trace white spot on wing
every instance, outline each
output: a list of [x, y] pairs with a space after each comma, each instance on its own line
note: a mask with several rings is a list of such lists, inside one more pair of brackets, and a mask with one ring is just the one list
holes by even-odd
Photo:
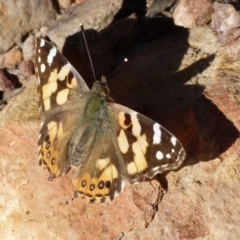
[[45, 44], [45, 42], [42, 38], [40, 41], [40, 47], [43, 47]]
[[43, 73], [45, 71], [46, 67], [44, 64], [41, 64], [40, 69], [41, 72]]
[[170, 159], [171, 157], [172, 156], [168, 153], [167, 155], [166, 153], [166, 158]]
[[168, 167], [168, 164], [163, 164], [165, 165], [161, 165], [161, 168], [165, 168]]
[[56, 56], [57, 50], [54, 46], [50, 51], [48, 56], [47, 57], [47, 61], [49, 64], [50, 67], [53, 61], [53, 58]]
[[161, 134], [160, 125], [156, 123], [153, 125], [154, 136], [153, 137], [153, 144], [159, 144], [161, 141]]
[[159, 170], [159, 166], [152, 168], [153, 171], [158, 171]]
[[38, 62], [41, 62], [41, 57], [39, 56], [38, 58]]
[[176, 146], [177, 139], [173, 136], [171, 137], [171, 141], [174, 147], [175, 146]]
[[162, 160], [163, 159], [163, 155], [161, 151], [157, 151], [156, 156], [156, 157], [158, 160]]

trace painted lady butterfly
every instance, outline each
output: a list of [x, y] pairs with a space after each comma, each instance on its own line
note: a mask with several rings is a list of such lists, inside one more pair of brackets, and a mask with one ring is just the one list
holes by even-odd
[[90, 90], [81, 76], [59, 51], [50, 43], [42, 39], [35, 38], [34, 45], [34, 62], [40, 96], [40, 107], [42, 115], [42, 122], [38, 140], [39, 150], [39, 163], [45, 165], [50, 173], [50, 180], [62, 174], [67, 173], [71, 166], [76, 166], [76, 172], [73, 182], [77, 194], [86, 197], [91, 201], [102, 202], [111, 200], [122, 191], [126, 182], [135, 183], [149, 179], [160, 173], [178, 168], [185, 159], [186, 153], [177, 138], [159, 124], [139, 113], [128, 108], [110, 101], [108, 83], [104, 77], [99, 81], [95, 81], [91, 90]]

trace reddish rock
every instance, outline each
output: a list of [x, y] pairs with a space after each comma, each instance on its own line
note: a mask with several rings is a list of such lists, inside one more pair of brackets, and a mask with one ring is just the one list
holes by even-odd
[[213, 11], [212, 2], [211, 0], [180, 0], [177, 6], [174, 11], [173, 15], [174, 23], [179, 26], [182, 26], [186, 28], [192, 28], [193, 26], [206, 24], [211, 19], [211, 15]]
[[74, 1], [71, 0], [58, 0], [60, 7], [65, 9], [70, 7], [72, 2]]
[[10, 90], [14, 89], [14, 86], [10, 79], [8, 78], [5, 71], [0, 70], [0, 86], [1, 90]]
[[217, 32], [219, 40], [223, 45], [230, 44], [239, 39], [240, 33], [239, 27], [240, 23], [240, 17], [239, 12], [235, 9], [233, 5], [229, 4], [226, 4], [215, 2], [213, 6], [214, 6], [214, 10], [213, 19], [211, 25], [213, 29]]
[[33, 63], [32, 61], [21, 61], [21, 64], [20, 62], [19, 68], [21, 72], [24, 76], [30, 76], [34, 74], [34, 70]]
[[22, 46], [23, 60], [27, 61], [31, 61], [33, 57], [33, 42], [34, 36], [31, 35], [23, 42]]
[[[73, 199], [72, 171], [51, 181], [46, 181], [49, 175], [46, 169], [39, 168], [37, 160], [37, 137], [40, 125], [38, 106], [37, 84], [34, 76], [28, 78], [21, 92], [10, 99], [0, 112], [0, 196], [1, 224], [0, 239], [16, 238], [21, 239], [137, 239], [240, 239], [239, 221], [240, 209], [239, 203], [240, 193], [238, 187], [240, 183], [240, 164], [239, 148], [240, 114], [239, 110], [240, 92], [239, 75], [240, 67], [238, 62], [240, 45], [237, 40], [223, 47], [219, 46], [214, 31], [207, 26], [194, 27], [186, 31], [162, 19], [137, 19], [133, 17], [119, 21], [93, 37], [90, 52], [97, 48], [95, 60], [99, 72], [104, 71], [101, 62], [111, 64], [112, 70], [116, 68], [125, 56], [130, 60], [108, 79], [111, 95], [117, 102], [132, 108], [156, 120], [176, 135], [182, 142], [187, 152], [187, 157], [183, 165], [177, 170], [161, 174], [153, 180], [135, 185], [127, 184], [123, 192], [110, 203], [92, 204], [81, 198]], [[77, 47], [69, 55], [80, 63]], [[107, 46], [107, 55], [97, 56], [104, 48], [104, 41]], [[93, 75], [89, 73], [85, 81], [91, 81]], [[108, 54], [115, 56], [109, 63]], [[66, 24], [61, 31], [65, 32]], [[88, 62], [85, 56], [82, 61]], [[102, 35], [99, 41], [98, 35]]]
[[56, 12], [51, 1], [46, 0], [38, 1], [33, 0], [30, 5], [28, 1], [20, 1], [11, 0], [5, 1], [0, 3], [1, 13], [5, 13], [0, 15], [1, 28], [0, 43], [0, 53], [3, 53], [10, 49], [14, 44], [20, 44], [23, 37], [31, 31], [32, 29], [40, 27], [43, 24], [54, 19], [56, 16]]
[[23, 57], [22, 51], [19, 49], [17, 48], [13, 48], [5, 54], [4, 64], [6, 68], [13, 69], [17, 67], [17, 66], [21, 61]]
[[75, 0], [75, 4], [76, 2], [78, 4], [83, 2], [87, 0]]

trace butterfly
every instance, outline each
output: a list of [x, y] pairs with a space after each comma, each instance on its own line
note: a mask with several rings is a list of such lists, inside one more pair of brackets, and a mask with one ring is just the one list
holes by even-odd
[[50, 174], [49, 180], [53, 180], [57, 176], [66, 174], [70, 168], [75, 168], [75, 174], [72, 182], [78, 196], [83, 196], [93, 202], [99, 202], [110, 201], [123, 190], [126, 182], [133, 184], [152, 178], [159, 173], [179, 168], [186, 156], [185, 150], [179, 140], [166, 129], [156, 122], [141, 114], [124, 106], [113, 102], [109, 96], [110, 91], [105, 77], [95, 82], [90, 90], [82, 77], [61, 53], [58, 49], [49, 42], [40, 38], [34, 38], [34, 64], [40, 98], [39, 102], [42, 119], [38, 142], [38, 152], [39, 164], [46, 167]]

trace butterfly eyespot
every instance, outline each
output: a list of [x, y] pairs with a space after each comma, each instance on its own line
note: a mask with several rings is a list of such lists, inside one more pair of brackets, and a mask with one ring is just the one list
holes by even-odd
[[82, 187], [85, 187], [87, 183], [86, 180], [83, 180], [82, 183]]
[[50, 158], [51, 156], [51, 152], [49, 150], [46, 155], [47, 158]]
[[95, 184], [91, 184], [89, 189], [92, 191], [95, 189]]
[[100, 189], [103, 189], [104, 187], [104, 182], [102, 181], [100, 181], [98, 185], [99, 190]]
[[106, 181], [106, 185], [105, 183], [106, 187], [106, 188], [110, 188], [111, 186], [111, 181]]
[[49, 149], [50, 145], [50, 140], [46, 145], [46, 149]]
[[54, 157], [51, 161], [51, 164], [54, 165], [56, 161], [56, 159]]
[[49, 133], [47, 136], [46, 134], [45, 141], [48, 142], [49, 142], [50, 138]]

